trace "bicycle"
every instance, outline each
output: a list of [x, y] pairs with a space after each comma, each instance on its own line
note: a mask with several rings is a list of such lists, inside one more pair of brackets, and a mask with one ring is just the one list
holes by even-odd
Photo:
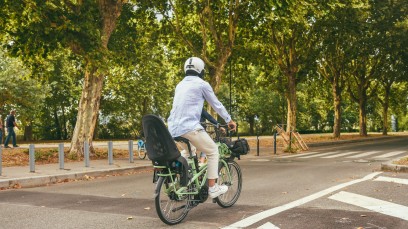
[[137, 142], [137, 147], [138, 157], [143, 160], [144, 159], [145, 159], [147, 154], [146, 151], [145, 141], [144, 143], [143, 139], [139, 139]]
[[[148, 115], [143, 118], [143, 126], [146, 136], [149, 157], [152, 161], [154, 169], [153, 182], [156, 183], [155, 192], [155, 205], [156, 211], [160, 219], [166, 224], [171, 225], [180, 223], [187, 215], [189, 211], [200, 203], [204, 203], [208, 198], [207, 164], [199, 167], [197, 156], [192, 154], [190, 145], [188, 139], [178, 137], [173, 139], [162, 121], [156, 116], [152, 115]], [[242, 187], [242, 173], [238, 163], [234, 159], [248, 152], [249, 147], [245, 139], [235, 141], [228, 145], [218, 138], [216, 143], [219, 150], [219, 177], [217, 181], [219, 185], [224, 184], [228, 186], [228, 192], [213, 199], [213, 203], [217, 203], [220, 207], [227, 208], [233, 206], [239, 198]], [[174, 141], [183, 142], [187, 145], [189, 152], [189, 156], [186, 160], [180, 154]], [[241, 152], [235, 151], [234, 146], [237, 141], [246, 143], [246, 149]], [[216, 131], [219, 132], [219, 128], [227, 125], [217, 125]]]

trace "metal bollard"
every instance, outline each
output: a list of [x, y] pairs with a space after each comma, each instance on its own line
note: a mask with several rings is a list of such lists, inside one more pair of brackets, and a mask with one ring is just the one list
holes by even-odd
[[86, 140], [84, 143], [84, 153], [85, 167], [89, 167], [89, 144]]
[[34, 146], [35, 145], [31, 144], [29, 146], [29, 160], [30, 168], [30, 172], [33, 172], [34, 174], [35, 170], [35, 151]]
[[108, 159], [109, 165], [112, 165], [113, 163], [113, 143], [114, 142], [110, 141], [108, 143]]
[[133, 147], [133, 140], [129, 140], [129, 148], [128, 146], [129, 150], [129, 161], [130, 163], [134, 163]]
[[2, 148], [0, 145], [0, 177], [2, 174]]
[[59, 167], [62, 171], [64, 168], [64, 143], [60, 143], [59, 146], [58, 150], [59, 158]]

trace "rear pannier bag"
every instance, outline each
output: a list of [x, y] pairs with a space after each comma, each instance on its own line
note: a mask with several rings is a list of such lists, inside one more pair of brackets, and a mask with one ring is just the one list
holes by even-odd
[[230, 148], [230, 149], [234, 155], [238, 156], [241, 155], [246, 155], [250, 150], [250, 149], [249, 145], [246, 139], [242, 138], [237, 140], [236, 140], [232, 142], [229, 144]]

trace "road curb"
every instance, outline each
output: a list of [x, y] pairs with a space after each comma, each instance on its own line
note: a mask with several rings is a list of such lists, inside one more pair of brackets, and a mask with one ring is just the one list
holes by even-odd
[[88, 180], [92, 177], [101, 177], [109, 175], [121, 175], [140, 171], [149, 169], [153, 169], [151, 165], [147, 165], [145, 166], [138, 166], [138, 167], [106, 169], [101, 170], [78, 172], [74, 172], [66, 174], [49, 175], [39, 176], [34, 176], [26, 178], [19, 178], [0, 180], [0, 189], [17, 188], [27, 188], [43, 186], [63, 182], [66, 180]]
[[381, 163], [381, 170], [384, 171], [388, 171], [401, 172], [408, 173], [408, 166], [406, 165], [398, 165], [393, 163], [393, 161], [397, 161], [404, 157], [402, 157], [400, 158], [383, 163]]

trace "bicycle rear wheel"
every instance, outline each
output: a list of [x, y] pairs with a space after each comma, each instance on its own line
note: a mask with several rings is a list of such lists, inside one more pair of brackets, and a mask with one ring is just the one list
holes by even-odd
[[146, 150], [144, 146], [142, 146], [142, 147], [138, 145], [137, 152], [138, 150], [138, 157], [141, 159], [145, 159], [146, 155]]
[[160, 177], [157, 183], [156, 189], [156, 193], [155, 202], [156, 211], [160, 219], [165, 223], [169, 225], [173, 225], [179, 223], [187, 216], [189, 209], [189, 196], [185, 195], [181, 197], [175, 194], [174, 190], [174, 186], [179, 187], [179, 180], [177, 176], [175, 180], [174, 179], [175, 183], [171, 183], [171, 179], [168, 177]]
[[[228, 170], [227, 168], [224, 164], [220, 167], [219, 172], [219, 177], [217, 182], [219, 185], [223, 184], [228, 186], [228, 190], [225, 194], [221, 195], [215, 199], [218, 205], [225, 208], [230, 207], [235, 204], [235, 203], [238, 199], [240, 195], [242, 187], [242, 174], [241, 170], [239, 166], [235, 161], [230, 161], [232, 162], [228, 162]], [[230, 176], [228, 175], [228, 171], [229, 169]]]

